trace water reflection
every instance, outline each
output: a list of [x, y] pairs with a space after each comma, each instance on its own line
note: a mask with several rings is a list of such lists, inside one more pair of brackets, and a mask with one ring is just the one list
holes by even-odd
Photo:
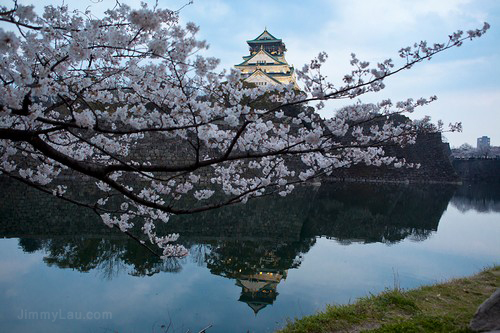
[[173, 258], [164, 261], [147, 253], [143, 249], [137, 242], [126, 239], [114, 239], [110, 238], [106, 239], [88, 238], [84, 236], [80, 238], [19, 238], [19, 247], [26, 252], [44, 251], [45, 255], [43, 261], [49, 266], [75, 269], [81, 272], [88, 272], [92, 270], [97, 270], [103, 278], [110, 279], [123, 273], [127, 273], [134, 276], [149, 276], [161, 272], [167, 272], [174, 273], [179, 272], [182, 268], [181, 260]]
[[462, 212], [466, 212], [472, 210], [483, 213], [496, 212], [500, 212], [500, 183], [468, 183], [458, 189], [452, 199], [451, 202], [454, 206]]
[[272, 304], [278, 295], [277, 287], [281, 280], [286, 279], [288, 269], [299, 267], [304, 254], [308, 251], [315, 242], [315, 238], [307, 238], [294, 242], [284, 242], [277, 240], [273, 242], [267, 241], [262, 242], [252, 241], [218, 241], [205, 256], [205, 262], [211, 273], [235, 280], [237, 286], [241, 287], [240, 301], [246, 303], [256, 314], [265, 307]]
[[438, 227], [439, 221], [456, 187], [437, 185], [401, 186], [354, 184], [346, 184], [340, 187], [328, 187], [324, 188], [326, 199], [316, 203], [304, 227], [303, 234], [308, 235], [322, 235], [333, 238], [344, 244], [355, 242], [371, 243], [378, 242], [389, 244], [395, 243], [407, 238], [417, 241], [426, 240]]
[[[3, 190], [0, 200], [0, 237], [18, 237], [21, 250], [30, 253], [43, 250], [45, 264], [55, 267], [75, 269], [82, 272], [98, 271], [102, 278], [111, 279], [120, 275], [149, 276], [162, 272], [179, 273], [188, 260], [208, 268], [212, 274], [234, 280], [236, 286], [241, 289], [239, 301], [247, 303], [255, 314], [274, 302], [278, 296], [279, 283], [287, 277], [288, 270], [300, 266], [304, 256], [315, 243], [318, 236], [326, 236], [346, 245], [355, 242], [370, 243], [378, 242], [390, 245], [405, 239], [421, 241], [427, 238], [437, 230], [440, 219], [456, 189], [452, 186], [434, 185], [407, 186], [401, 185], [349, 184], [324, 184], [320, 187], [302, 187], [289, 197], [255, 201], [243, 206], [234, 206], [207, 213], [175, 218], [164, 227], [166, 232], [181, 232], [180, 242], [190, 250], [190, 256], [186, 259], [171, 259], [163, 261], [152, 256], [139, 245], [121, 234], [104, 226], [95, 215], [84, 209], [78, 209], [67, 203], [12, 182], [2, 179]], [[493, 204], [498, 206], [498, 196], [491, 196]], [[462, 197], [455, 195], [454, 203]]]
[[260, 272], [258, 274], [246, 275], [241, 275], [236, 281], [236, 285], [242, 288], [241, 294], [239, 301], [246, 303], [254, 312], [255, 315], [268, 305], [272, 305], [278, 295], [277, 286], [281, 280], [286, 278], [288, 270], [282, 271], [274, 271]]

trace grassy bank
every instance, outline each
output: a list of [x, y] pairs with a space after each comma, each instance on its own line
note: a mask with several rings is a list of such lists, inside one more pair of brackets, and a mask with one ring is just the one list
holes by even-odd
[[280, 333], [316, 332], [375, 332], [379, 333], [392, 332], [469, 332], [467, 327], [478, 306], [494, 292], [496, 288], [500, 287], [500, 265], [485, 270], [471, 277], [451, 280], [447, 282], [430, 286], [425, 286], [414, 290], [404, 291], [398, 289], [386, 291], [378, 295], [362, 298], [353, 304], [338, 306], [327, 306], [325, 311], [290, 322]]

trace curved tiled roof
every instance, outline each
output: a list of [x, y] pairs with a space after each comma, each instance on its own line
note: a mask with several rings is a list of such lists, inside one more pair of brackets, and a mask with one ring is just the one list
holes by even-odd
[[[255, 53], [254, 55], [248, 56], [246, 56], [250, 58], [243, 57], [245, 60], [241, 63], [234, 66], [245, 66], [245, 64], [262, 51], [267, 55], [277, 62], [280, 65], [287, 65], [287, 63], [280, 60], [275, 56], [274, 56], [262, 48], [259, 52]], [[275, 65], [277, 64], [273, 64], [271, 65]], [[251, 66], [250, 64], [249, 66]]]
[[280, 82], [260, 69], [257, 69], [247, 77], [249, 78], [259, 72], [273, 81], [274, 81], [279, 84], [282, 82]]
[[[263, 43], [276, 42], [280, 42], [283, 40], [275, 38], [274, 36], [267, 31], [267, 27], [259, 36], [252, 40], [247, 40], [247, 43], [260, 43], [265, 42]], [[265, 34], [269, 35], [272, 39], [259, 39]]]

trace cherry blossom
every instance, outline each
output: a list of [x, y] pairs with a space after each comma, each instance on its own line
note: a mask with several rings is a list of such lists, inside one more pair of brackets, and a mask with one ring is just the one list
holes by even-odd
[[[329, 82], [320, 71], [329, 56], [323, 52], [296, 73], [304, 86], [301, 92], [289, 85], [248, 86], [236, 70], [217, 72], [218, 59], [201, 57], [197, 52], [209, 46], [195, 37], [199, 29], [194, 23], [179, 24], [179, 12], [143, 5], [136, 10], [119, 3], [99, 18], [91, 13], [74, 11], [65, 5], [45, 7], [42, 15], [38, 16], [32, 6], [23, 6], [14, 1], [11, 7], [0, 6], [0, 20], [12, 28], [0, 31], [0, 172], [60, 198], [93, 209], [109, 227], [117, 228], [144, 244], [148, 242], [158, 246], [162, 257], [187, 255], [187, 250], [175, 243], [179, 235], [157, 235], [157, 223], [165, 223], [174, 214], [191, 214], [274, 194], [287, 195], [300, 183], [359, 163], [378, 166], [417, 167], [410, 162], [386, 155], [382, 147], [388, 144], [412, 144], [420, 131], [445, 131], [443, 124], [432, 125], [428, 118], [395, 122], [391, 116], [408, 113], [435, 100], [435, 96], [395, 102], [384, 100], [376, 104], [354, 103], [337, 111], [334, 117], [324, 120], [306, 103], [315, 102], [318, 109], [325, 107], [323, 101], [348, 98], [354, 99], [368, 92], [377, 92], [385, 87], [385, 79], [441, 52], [483, 35], [490, 28], [487, 23], [480, 29], [450, 34], [446, 42], [431, 44], [423, 41], [399, 50], [400, 64], [390, 58], [373, 65], [352, 55], [350, 60], [353, 70], [342, 77], [339, 83]], [[94, 202], [79, 202], [70, 195], [79, 190], [59, 180], [61, 173], [92, 180], [102, 196]], [[155, 154], [153, 149], [140, 149], [153, 140], [159, 153]], [[449, 130], [460, 130], [461, 124], [450, 124]]]

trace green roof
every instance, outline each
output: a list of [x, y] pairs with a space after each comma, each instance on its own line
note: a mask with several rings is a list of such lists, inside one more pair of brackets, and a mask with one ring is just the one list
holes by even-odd
[[[247, 43], [265, 43], [280, 42], [283, 40], [279, 39], [278, 39], [268, 32], [266, 28], [259, 36], [252, 40], [247, 40]], [[265, 33], [267, 33], [271, 39], [260, 39]]]
[[247, 42], [248, 44], [252, 44], [269, 43], [280, 43], [283, 41], [280, 39], [275, 39], [273, 40], [248, 40]]

